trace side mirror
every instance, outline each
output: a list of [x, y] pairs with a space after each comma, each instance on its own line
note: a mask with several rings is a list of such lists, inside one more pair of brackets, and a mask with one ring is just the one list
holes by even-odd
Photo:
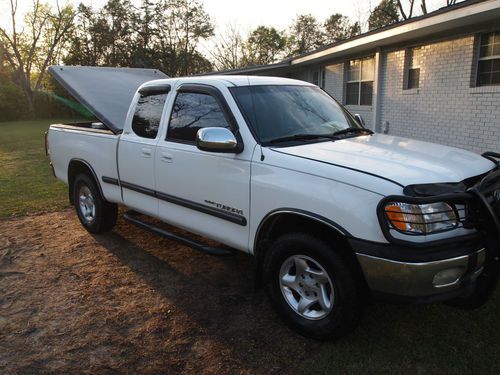
[[213, 127], [208, 127], [199, 129], [196, 136], [196, 144], [198, 148], [203, 151], [214, 152], [224, 152], [228, 153], [233, 152], [237, 152], [237, 148], [238, 144], [236, 139], [233, 133], [229, 130], [225, 128]]
[[355, 114], [354, 117], [355, 119], [358, 123], [359, 124], [363, 127], [366, 127], [365, 122], [363, 118], [360, 114]]

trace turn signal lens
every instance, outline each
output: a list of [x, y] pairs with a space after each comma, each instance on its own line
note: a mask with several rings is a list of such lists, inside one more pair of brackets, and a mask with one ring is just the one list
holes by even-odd
[[404, 216], [400, 207], [396, 205], [390, 205], [386, 206], [386, 212], [388, 220], [398, 229], [402, 231], [406, 231], [406, 224], [404, 218]]

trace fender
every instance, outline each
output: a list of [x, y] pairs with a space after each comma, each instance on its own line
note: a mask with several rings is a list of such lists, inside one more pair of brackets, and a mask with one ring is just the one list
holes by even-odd
[[344, 237], [352, 237], [352, 235], [344, 228], [338, 224], [331, 220], [324, 217], [311, 212], [299, 209], [289, 208], [280, 208], [272, 211], [267, 214], [261, 221], [258, 227], [254, 238], [253, 253], [256, 254], [257, 250], [258, 241], [261, 234], [262, 229], [265, 225], [269, 219], [280, 214], [290, 214], [299, 216], [311, 219], [317, 222], [325, 225], [336, 231], [339, 234]]
[[[76, 158], [72, 158], [74, 159], [71, 159], [68, 165], [68, 184], [69, 186], [71, 182], [69, 176], [70, 166], [72, 162], [76, 162], [84, 164], [91, 172], [94, 179], [96, 183], [100, 193], [104, 200], [105, 198], [99, 180], [94, 170], [90, 164], [84, 160], [82, 159]], [[70, 203], [73, 204], [72, 191], [72, 189], [69, 189], [69, 193]]]

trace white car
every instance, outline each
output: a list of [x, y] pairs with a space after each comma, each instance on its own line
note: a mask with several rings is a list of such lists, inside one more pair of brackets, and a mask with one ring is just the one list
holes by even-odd
[[[360, 116], [352, 115], [326, 93], [312, 84], [291, 79], [248, 76], [203, 76], [171, 79], [154, 70], [55, 66], [49, 72], [98, 118], [97, 122], [51, 125], [46, 142], [55, 176], [69, 185], [69, 197], [83, 226], [93, 234], [113, 229], [117, 218], [117, 204], [130, 208], [124, 218], [135, 224], [213, 255], [230, 255], [236, 250], [255, 255], [258, 261], [258, 277], [267, 290], [276, 309], [286, 322], [303, 335], [320, 339], [339, 337], [355, 328], [370, 297], [415, 302], [447, 301], [454, 306], [472, 308], [482, 305], [494, 289], [498, 275], [500, 192], [500, 170], [495, 152], [479, 155], [455, 148], [381, 134], [366, 129]], [[147, 220], [152, 217], [221, 243], [226, 246], [216, 249], [169, 232]]]

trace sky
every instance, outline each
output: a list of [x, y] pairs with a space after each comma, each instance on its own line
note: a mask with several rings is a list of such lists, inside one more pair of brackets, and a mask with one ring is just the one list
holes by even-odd
[[[206, 10], [219, 29], [223, 30], [229, 24], [238, 26], [243, 34], [260, 25], [274, 26], [279, 29], [286, 29], [297, 15], [311, 13], [321, 22], [333, 13], [340, 13], [349, 17], [354, 21], [366, 22], [370, 10], [378, 4], [379, 0], [243, 0], [201, 0], [204, 4]], [[87, 5], [91, 5], [96, 8], [100, 8], [108, 0], [59, 0], [61, 5], [67, 1], [75, 5], [81, 2]], [[8, 20], [7, 12], [9, 0], [0, 0], [0, 24], [5, 25]], [[429, 11], [433, 10], [445, 5], [446, 0], [427, 0], [427, 7]], [[30, 8], [32, 0], [18, 0], [19, 13], [23, 13]], [[49, 3], [55, 4], [57, 0], [44, 0]], [[132, 3], [140, 4], [140, 0], [132, 0]]]

